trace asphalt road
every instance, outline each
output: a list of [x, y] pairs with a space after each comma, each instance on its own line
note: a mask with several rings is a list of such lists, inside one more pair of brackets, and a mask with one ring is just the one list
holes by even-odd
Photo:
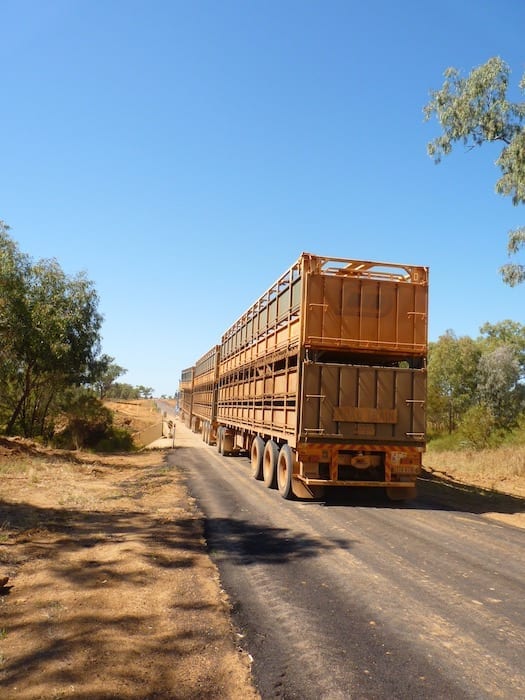
[[296, 698], [304, 700], [367, 698], [410, 699], [525, 698], [525, 530], [499, 524], [474, 513], [448, 510], [427, 500], [401, 506], [389, 504], [377, 494], [349, 497], [337, 503], [288, 502], [252, 478], [247, 457], [223, 457], [178, 422], [176, 449], [169, 458], [186, 473], [189, 488], [207, 519], [207, 538], [210, 552], [220, 571], [222, 583], [233, 604], [234, 623], [240, 632], [242, 645], [252, 656], [255, 681], [262, 698]]

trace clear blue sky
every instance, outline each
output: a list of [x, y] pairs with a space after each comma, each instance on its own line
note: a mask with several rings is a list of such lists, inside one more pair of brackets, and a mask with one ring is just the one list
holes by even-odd
[[430, 338], [434, 340], [447, 329], [476, 338], [482, 323], [511, 319], [525, 324], [525, 285], [512, 289], [503, 284], [497, 270], [506, 260], [506, 232], [525, 223], [525, 211], [495, 193], [497, 148], [465, 152], [461, 146], [438, 167], [426, 156], [426, 143], [439, 133], [436, 123], [424, 123], [422, 111], [430, 90], [441, 87], [443, 70], [451, 65], [467, 70], [498, 54], [512, 66], [513, 99], [523, 99], [517, 87], [525, 68], [525, 3], [521, 0], [407, 0], [374, 2], [289, 0], [0, 0], [2, 111], [0, 137], [0, 213], [22, 251], [36, 259], [55, 257], [68, 275], [84, 270], [97, 287], [103, 317], [103, 350], [129, 371], [120, 380], [153, 387], [157, 395], [175, 392], [181, 371], [217, 342], [223, 332], [304, 251], [333, 256], [428, 265], [431, 271]]

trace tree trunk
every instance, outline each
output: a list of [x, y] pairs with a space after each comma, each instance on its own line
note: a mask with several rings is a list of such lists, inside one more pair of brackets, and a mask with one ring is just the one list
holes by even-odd
[[30, 366], [26, 369], [25, 380], [25, 387], [20, 398], [17, 403], [13, 412], [6, 426], [6, 434], [11, 435], [15, 424], [18, 419], [20, 415], [31, 390], [31, 371], [32, 367]]

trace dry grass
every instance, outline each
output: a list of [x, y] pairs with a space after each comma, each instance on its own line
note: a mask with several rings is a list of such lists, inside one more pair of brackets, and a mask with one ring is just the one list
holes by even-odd
[[131, 433], [135, 433], [157, 423], [161, 420], [161, 414], [153, 400], [145, 399], [126, 401], [121, 400], [119, 401], [105, 400], [103, 404], [113, 412], [115, 426], [129, 430]]
[[[0, 438], [0, 579], [8, 578], [0, 592], [0, 697], [39, 700], [46, 698], [117, 698], [139, 700], [146, 698], [223, 698], [227, 700], [246, 700], [258, 697], [250, 680], [249, 658], [239, 652], [230, 622], [228, 601], [220, 586], [218, 574], [206, 551], [203, 518], [185, 489], [182, 475], [159, 450], [110, 455], [49, 449], [21, 438]], [[147, 406], [145, 414], [133, 416], [145, 422], [158, 419], [158, 415]]]
[[440, 472], [460, 481], [519, 495], [525, 495], [525, 446], [507, 447], [477, 451], [448, 451], [427, 453], [424, 457], [424, 465], [433, 471]]

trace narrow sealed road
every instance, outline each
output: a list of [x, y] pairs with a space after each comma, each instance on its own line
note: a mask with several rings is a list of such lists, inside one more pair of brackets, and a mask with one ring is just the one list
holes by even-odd
[[377, 495], [336, 505], [312, 502], [288, 502], [252, 478], [247, 457], [223, 457], [178, 422], [177, 447], [169, 459], [186, 473], [190, 491], [206, 516], [208, 545], [233, 605], [235, 623], [243, 636], [242, 645], [253, 657], [254, 678], [262, 698], [299, 698], [303, 700], [367, 698], [410, 698], [525, 698], [525, 531], [496, 523], [475, 514], [444, 510], [430, 503], [415, 502], [409, 506], [390, 505]]

